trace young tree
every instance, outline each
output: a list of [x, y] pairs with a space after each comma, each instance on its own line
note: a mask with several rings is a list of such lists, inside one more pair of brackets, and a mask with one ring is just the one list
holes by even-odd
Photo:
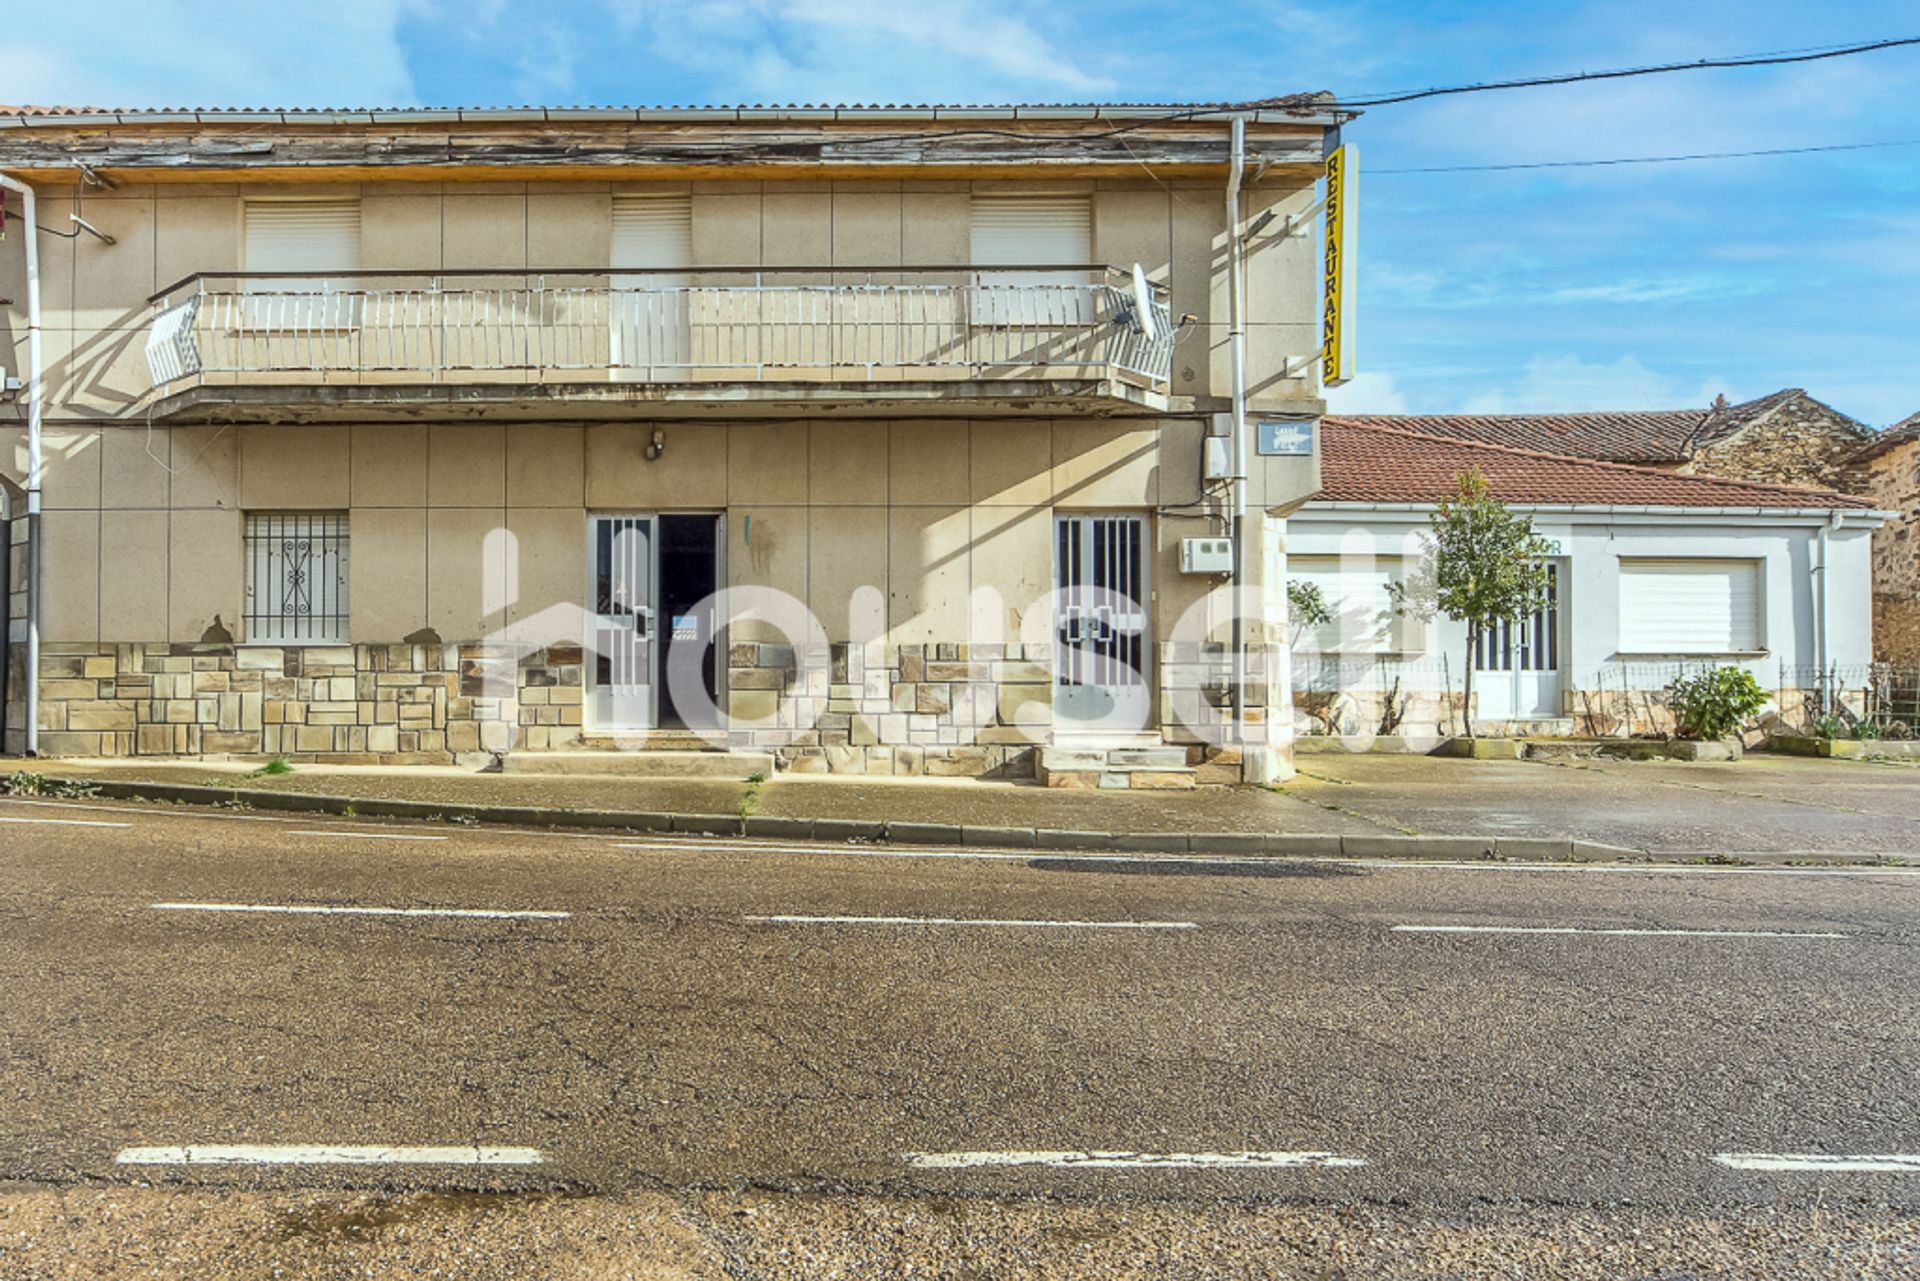
[[1434, 553], [1422, 594], [1437, 612], [1467, 624], [1468, 651], [1464, 686], [1467, 736], [1473, 737], [1474, 657], [1487, 630], [1503, 622], [1517, 622], [1548, 603], [1552, 586], [1545, 559], [1555, 554], [1554, 544], [1534, 532], [1531, 517], [1514, 513], [1492, 496], [1486, 478], [1475, 469], [1455, 477], [1455, 492], [1440, 503], [1430, 519]]

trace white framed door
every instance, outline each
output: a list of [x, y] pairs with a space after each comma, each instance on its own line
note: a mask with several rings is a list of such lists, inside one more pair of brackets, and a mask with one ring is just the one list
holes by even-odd
[[655, 518], [649, 514], [611, 514], [589, 516], [588, 650], [587, 727], [603, 731], [648, 730], [657, 724], [658, 645], [656, 590], [658, 579], [658, 542]]
[[1473, 656], [1478, 709], [1476, 720], [1523, 720], [1559, 717], [1564, 714], [1561, 651], [1561, 567], [1556, 561], [1546, 563], [1549, 586], [1548, 602], [1523, 620], [1498, 624], [1482, 634]]
[[1146, 519], [1139, 514], [1085, 514], [1056, 516], [1055, 559], [1056, 653], [1053, 703], [1057, 730], [1129, 732], [1149, 724], [1151, 701]]

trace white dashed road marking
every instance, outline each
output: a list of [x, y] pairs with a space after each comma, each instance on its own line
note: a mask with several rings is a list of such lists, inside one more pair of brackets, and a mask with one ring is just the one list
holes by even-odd
[[1478, 935], [1575, 935], [1617, 937], [1681, 937], [1751, 939], [1847, 940], [1855, 936], [1846, 933], [1745, 930], [1498, 926], [1454, 925], [1422, 925], [1403, 924], [1390, 927], [1391, 932]]
[[1198, 923], [1189, 921], [1113, 921], [865, 916], [749, 915], [741, 919], [751, 923], [809, 925], [948, 926], [1001, 927], [1016, 928], [1066, 928], [1122, 930], [1190, 930], [1198, 928]]
[[132, 823], [111, 821], [0, 816], [0, 823], [31, 825], [52, 825], [123, 829], [132, 827]]
[[428, 835], [346, 830], [295, 830], [288, 834], [293, 836], [350, 839], [404, 841], [445, 841], [449, 838], [444, 835]]
[[154, 910], [179, 911], [305, 915], [325, 915], [560, 920], [570, 918], [569, 911], [488, 909], [371, 907], [335, 905], [293, 905], [191, 902], [162, 902], [149, 905]]
[[953, 1169], [1032, 1166], [1091, 1169], [1262, 1169], [1351, 1168], [1366, 1165], [1363, 1158], [1318, 1151], [1258, 1151], [1159, 1153], [1106, 1150], [1081, 1151], [968, 1151], [906, 1154], [907, 1165], [921, 1169]]
[[1920, 1154], [1836, 1155], [1810, 1154], [1726, 1153], [1714, 1156], [1715, 1163], [1735, 1170], [1765, 1172], [1867, 1172], [1920, 1173]]
[[329, 1145], [198, 1145], [163, 1147], [137, 1147], [122, 1149], [115, 1158], [117, 1164], [182, 1166], [189, 1165], [340, 1164], [363, 1165], [396, 1164], [478, 1166], [528, 1166], [541, 1164], [544, 1158], [538, 1149], [513, 1147]]

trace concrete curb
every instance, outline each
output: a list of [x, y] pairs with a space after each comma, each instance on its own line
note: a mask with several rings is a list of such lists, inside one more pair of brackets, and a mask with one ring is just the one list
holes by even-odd
[[48, 777], [49, 789], [71, 790], [99, 798], [326, 815], [520, 827], [593, 829], [640, 834], [740, 837], [755, 839], [1143, 855], [1272, 858], [1422, 859], [1458, 862], [1709, 864], [1886, 866], [1920, 859], [1920, 855], [1828, 851], [1709, 853], [1658, 851], [1565, 838], [1437, 835], [1108, 832], [801, 817], [678, 814], [632, 811], [555, 810], [526, 807], [365, 798], [199, 785]]

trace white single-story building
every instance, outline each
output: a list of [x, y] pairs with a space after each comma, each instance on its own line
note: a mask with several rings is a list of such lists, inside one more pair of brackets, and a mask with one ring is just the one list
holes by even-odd
[[[1664, 728], [1663, 692], [1678, 673], [1705, 665], [1738, 664], [1751, 670], [1788, 719], [1800, 719], [1824, 690], [1854, 686], [1872, 659], [1871, 534], [1890, 516], [1863, 500], [1834, 492], [1689, 475], [1350, 423], [1326, 422], [1321, 430], [1322, 493], [1289, 521], [1287, 578], [1318, 585], [1334, 619], [1318, 627], [1296, 626], [1292, 649], [1296, 723], [1299, 733], [1444, 735], [1461, 731], [1466, 666], [1473, 661], [1477, 727], [1550, 733], [1617, 734]], [[1555, 601], [1528, 619], [1486, 637], [1470, 657], [1465, 624], [1397, 608], [1395, 585], [1411, 580], [1431, 553], [1430, 517], [1462, 473], [1481, 472], [1495, 498], [1533, 518], [1535, 529], [1554, 545]]]

